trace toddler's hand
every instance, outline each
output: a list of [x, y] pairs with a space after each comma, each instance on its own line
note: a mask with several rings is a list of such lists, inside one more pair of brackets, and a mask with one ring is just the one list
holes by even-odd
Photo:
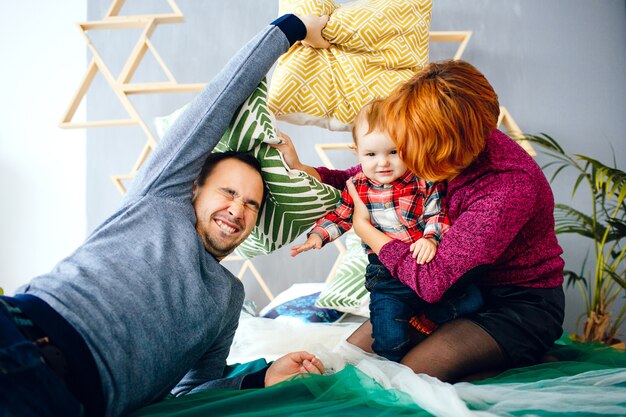
[[313, 249], [320, 249], [322, 246], [322, 239], [316, 234], [311, 234], [306, 241], [302, 244], [293, 246], [291, 249], [292, 250], [291, 255], [293, 257], [297, 256], [299, 253]]
[[435, 239], [429, 238], [421, 238], [415, 242], [410, 246], [410, 250], [414, 253], [412, 255], [416, 260], [417, 264], [422, 264], [430, 262], [434, 258], [437, 249], [438, 243]]

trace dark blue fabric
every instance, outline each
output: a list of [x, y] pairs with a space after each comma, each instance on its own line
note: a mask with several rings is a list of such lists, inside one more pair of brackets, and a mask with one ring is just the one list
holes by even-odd
[[37, 297], [27, 294], [18, 294], [13, 297], [8, 297], [9, 303], [18, 307], [37, 325], [64, 354], [68, 362], [70, 375], [67, 382], [70, 390], [84, 405], [89, 416], [96, 416], [103, 415], [105, 406], [99, 374], [93, 357], [81, 336], [68, 322], [46, 303]]
[[426, 317], [437, 324], [442, 324], [468, 314], [476, 312], [483, 304], [483, 300], [480, 290], [473, 284], [468, 285], [463, 291], [457, 290], [454, 294], [444, 297], [439, 303], [429, 304], [424, 301], [411, 289], [393, 277], [387, 268], [383, 266], [375, 255], [368, 255], [369, 264], [366, 269], [365, 280], [365, 285], [370, 293], [370, 318], [374, 341], [372, 348], [377, 354], [393, 361], [399, 362], [414, 344], [415, 340], [411, 342], [409, 333], [411, 328], [409, 321], [413, 316], [424, 313]]
[[245, 375], [242, 381], [241, 389], [248, 389], [265, 388], [265, 377], [269, 366], [265, 366], [265, 367], [261, 369]]
[[296, 16], [292, 14], [286, 14], [274, 20], [271, 24], [276, 26], [282, 31], [289, 41], [290, 45], [292, 45], [296, 42], [305, 38], [307, 33], [306, 27], [300, 19]]
[[316, 307], [315, 303], [321, 292], [319, 292], [295, 298], [277, 306], [263, 315], [263, 317], [273, 319], [282, 316], [286, 316], [298, 318], [308, 322], [334, 322], [343, 317], [344, 313], [336, 310]]
[[453, 295], [445, 296], [441, 302], [434, 304], [428, 304], [425, 308], [425, 313], [426, 317], [437, 324], [441, 324], [477, 311], [482, 307], [484, 302], [481, 292], [476, 285], [471, 284], [466, 287], [464, 291]]
[[65, 385], [58, 377], [42, 360], [38, 347], [24, 337], [15, 323], [4, 302], [0, 300], [0, 415], [4, 417], [71, 417], [84, 415], [83, 408], [79, 401], [71, 394]]
[[417, 294], [393, 277], [384, 266], [370, 263], [366, 268], [365, 285], [370, 293], [370, 319], [372, 326], [372, 334], [374, 341], [372, 348], [376, 353], [390, 360], [398, 362], [404, 357], [412, 345], [410, 338], [410, 326], [409, 321], [411, 317], [422, 312], [426, 304]]

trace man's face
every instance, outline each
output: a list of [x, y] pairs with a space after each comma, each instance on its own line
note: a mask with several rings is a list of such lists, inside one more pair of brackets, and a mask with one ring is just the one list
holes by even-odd
[[196, 229], [207, 251], [214, 255], [216, 259], [221, 260], [233, 251], [251, 232], [256, 222], [263, 195], [263, 183], [258, 171], [241, 161], [229, 158], [221, 161], [215, 166], [202, 187], [195, 185], [194, 190], [193, 204], [197, 218]]

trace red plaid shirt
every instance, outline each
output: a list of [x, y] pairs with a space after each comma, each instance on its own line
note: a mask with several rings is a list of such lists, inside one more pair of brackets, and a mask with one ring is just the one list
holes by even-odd
[[[405, 174], [390, 184], [385, 185], [369, 179], [361, 171], [351, 178], [362, 201], [367, 205], [371, 218], [371, 223], [378, 229], [390, 237], [410, 244], [421, 238], [433, 238], [439, 241], [441, 237], [450, 227], [450, 221], [447, 215], [447, 211], [441, 206], [446, 194], [446, 182], [429, 182], [417, 177], [408, 170]], [[314, 233], [320, 236], [325, 244], [338, 238], [352, 227], [353, 201], [348, 192], [347, 187], [343, 189], [337, 208], [318, 221], [310, 233]], [[367, 250], [371, 252], [370, 248], [366, 246]]]

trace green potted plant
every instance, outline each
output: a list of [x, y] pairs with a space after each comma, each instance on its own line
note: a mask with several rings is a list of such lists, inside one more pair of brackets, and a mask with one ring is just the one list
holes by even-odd
[[576, 330], [580, 329], [580, 319], [584, 318], [581, 334], [574, 335], [575, 340], [613, 344], [626, 317], [626, 270], [624, 237], [626, 237], [626, 173], [616, 167], [615, 160], [612, 167], [589, 157], [577, 154], [568, 155], [555, 140], [546, 134], [526, 135], [522, 138], [540, 146], [543, 153], [551, 159], [542, 168], [552, 170], [551, 182], [566, 169], [573, 169], [578, 174], [572, 188], [572, 197], [582, 184], [586, 184], [590, 192], [590, 213], [585, 213], [565, 204], [555, 204], [555, 233], [573, 233], [590, 239], [593, 243], [593, 253], [587, 255], [579, 272], [566, 269], [564, 273], [567, 286], [577, 285], [584, 301], [585, 311], [577, 321]]

